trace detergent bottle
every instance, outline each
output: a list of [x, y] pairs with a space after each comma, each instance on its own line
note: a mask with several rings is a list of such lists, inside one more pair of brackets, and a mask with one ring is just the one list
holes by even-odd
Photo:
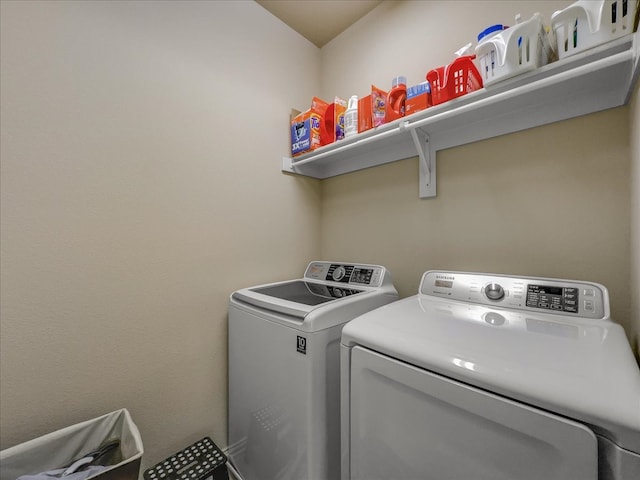
[[348, 105], [344, 117], [344, 137], [348, 138], [357, 134], [358, 132], [358, 96], [354, 95], [349, 98]]
[[402, 76], [396, 76], [392, 82], [392, 87], [387, 96], [386, 102], [385, 119], [385, 123], [395, 120], [404, 116], [405, 114], [405, 106], [407, 89], [406, 84], [406, 77]]

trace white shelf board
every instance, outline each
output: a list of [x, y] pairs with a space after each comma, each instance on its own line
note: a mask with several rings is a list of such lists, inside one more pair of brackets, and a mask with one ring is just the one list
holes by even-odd
[[[638, 76], [639, 32], [554, 63], [403, 118], [295, 158], [283, 158], [282, 171], [322, 179], [421, 155], [421, 183], [429, 180], [429, 188], [425, 190], [421, 184], [421, 197], [435, 196], [435, 176], [423, 171], [425, 169], [435, 172], [435, 153], [440, 150], [523, 130], [627, 104]], [[420, 153], [410, 131], [415, 130], [431, 144]]]

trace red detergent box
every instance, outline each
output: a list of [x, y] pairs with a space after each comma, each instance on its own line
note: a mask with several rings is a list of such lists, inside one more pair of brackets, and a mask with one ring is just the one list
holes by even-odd
[[423, 110], [431, 106], [430, 101], [430, 88], [428, 83], [426, 81], [407, 88], [407, 96], [405, 106], [405, 115], [409, 115], [416, 112]]

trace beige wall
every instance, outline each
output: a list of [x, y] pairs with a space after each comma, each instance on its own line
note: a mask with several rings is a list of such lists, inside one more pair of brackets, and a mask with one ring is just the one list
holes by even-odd
[[[322, 257], [382, 263], [390, 268], [402, 297], [416, 293], [421, 274], [427, 269], [440, 268], [582, 279], [604, 283], [611, 291], [612, 315], [632, 335], [629, 277], [630, 160], [628, 106], [608, 111], [438, 152], [436, 199], [418, 199], [418, 166], [416, 158], [326, 180], [322, 185]], [[554, 10], [566, 6], [567, 2], [529, 2], [422, 1], [413, 2], [386, 2], [322, 49], [323, 96], [367, 95], [371, 83], [386, 89], [395, 75], [406, 74], [411, 85], [422, 81], [427, 70], [452, 60], [454, 50], [474, 39], [474, 33], [493, 23], [513, 23], [513, 15], [520, 12], [526, 20], [535, 11], [541, 12], [548, 22]]]
[[235, 288], [297, 276], [319, 252], [319, 182], [280, 174], [281, 158], [289, 153], [287, 124], [290, 107], [305, 105], [318, 90], [319, 50], [253, 2], [60, 2], [3, 2], [1, 15], [2, 101], [1, 199], [2, 293], [0, 419], [1, 449], [55, 429], [123, 407], [128, 408], [142, 433], [146, 449], [143, 466], [152, 464], [206, 435], [226, 446], [227, 297]]
[[[438, 153], [438, 198], [419, 201], [415, 158], [320, 182], [280, 174], [280, 158], [288, 153], [287, 119], [290, 107], [303, 108], [312, 96], [365, 94], [372, 82], [386, 89], [393, 76], [405, 73], [411, 82], [421, 81], [427, 69], [451, 61], [452, 53], [486, 25], [538, 10], [547, 16], [567, 2], [386, 2], [320, 51], [252, 2], [13, 2], [1, 1], [1, 243], [0, 448], [121, 407], [129, 408], [144, 437], [146, 467], [207, 434], [226, 446], [226, 311], [228, 294], [238, 287], [293, 277], [314, 257], [381, 263], [391, 268], [402, 296], [413, 294], [424, 269], [449, 268], [582, 278], [603, 282], [611, 289], [615, 316], [631, 331], [629, 276], [630, 117], [638, 132], [638, 93], [633, 108], [622, 108]], [[639, 285], [638, 242], [639, 149], [636, 141], [633, 148], [635, 286]]]

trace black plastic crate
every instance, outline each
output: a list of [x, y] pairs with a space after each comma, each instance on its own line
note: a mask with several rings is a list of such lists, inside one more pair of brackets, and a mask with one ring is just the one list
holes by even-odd
[[229, 480], [228, 471], [226, 466], [227, 458], [208, 436], [191, 445], [143, 472], [144, 480]]

